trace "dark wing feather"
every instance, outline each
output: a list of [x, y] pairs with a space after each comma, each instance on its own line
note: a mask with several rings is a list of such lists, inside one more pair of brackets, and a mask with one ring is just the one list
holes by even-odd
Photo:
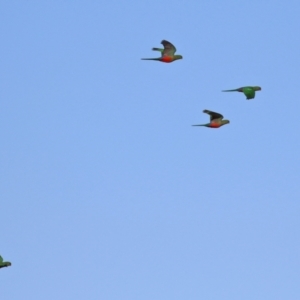
[[164, 39], [161, 43], [164, 47], [164, 49], [162, 53], [163, 56], [173, 56], [175, 54], [176, 50], [175, 46], [171, 43], [165, 40]]
[[221, 119], [221, 120], [223, 119], [223, 115], [220, 114], [212, 111], [207, 110], [203, 110], [203, 112], [209, 114], [210, 116], [210, 121], [212, 121], [216, 119]]

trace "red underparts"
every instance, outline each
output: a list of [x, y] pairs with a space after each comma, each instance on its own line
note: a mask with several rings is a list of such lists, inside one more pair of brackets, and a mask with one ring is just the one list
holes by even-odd
[[169, 63], [173, 61], [172, 58], [173, 57], [169, 57], [163, 56], [165, 57], [162, 57], [161, 61], [167, 63]]
[[220, 126], [220, 124], [212, 123], [210, 125], [211, 128], [219, 128]]

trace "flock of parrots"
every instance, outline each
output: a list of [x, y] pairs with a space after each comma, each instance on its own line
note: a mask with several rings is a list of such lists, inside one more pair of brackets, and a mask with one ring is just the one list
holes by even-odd
[[[144, 58], [141, 60], [153, 60], [162, 62], [166, 63], [170, 63], [183, 58], [182, 55], [175, 55], [176, 50], [175, 46], [171, 43], [165, 40], [160, 43], [164, 46], [164, 49], [158, 48], [152, 48], [152, 50], [161, 52], [161, 57], [157, 58]], [[231, 122], [228, 120], [223, 120], [223, 115], [219, 114], [219, 113], [208, 110], [203, 110], [203, 112], [210, 115], [210, 122], [206, 124], [194, 125], [192, 126], [203, 126], [213, 128], [218, 128]], [[247, 86], [239, 88], [230, 90], [225, 90], [222, 92], [241, 92], [245, 95], [247, 100], [255, 98], [255, 92], [261, 90], [261, 87], [257, 86]], [[5, 262], [0, 255], [0, 268], [11, 266], [11, 262]]]
[[[157, 51], [161, 52], [161, 57], [157, 58], [142, 58], [142, 60], [153, 60], [162, 62], [166, 63], [170, 63], [179, 59], [183, 59], [182, 55], [175, 55], [176, 50], [175, 46], [171, 43], [165, 40], [160, 43], [164, 46], [164, 49], [158, 48], [152, 48], [153, 51]], [[203, 110], [203, 112], [210, 115], [210, 122], [205, 124], [193, 125], [194, 126], [203, 126], [213, 128], [218, 128], [231, 122], [228, 120], [223, 120], [223, 115], [209, 110]], [[255, 92], [261, 90], [261, 87], [257, 86], [247, 86], [239, 88], [230, 90], [225, 90], [222, 92], [241, 92], [245, 95], [247, 100], [255, 98]]]

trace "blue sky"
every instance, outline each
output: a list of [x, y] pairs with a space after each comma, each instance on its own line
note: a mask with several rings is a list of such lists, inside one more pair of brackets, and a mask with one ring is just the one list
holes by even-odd
[[[2, 141], [0, 150], [1, 228], [0, 254], [12, 263], [12, 267], [0, 269], [1, 299], [90, 299], [121, 300], [149, 299], [264, 300], [299, 299], [300, 290], [299, 267], [300, 190], [299, 181], [300, 164], [299, 157], [299, 53], [300, 1], [232, 1], [135, 1], [120, 1], [3, 1], [0, 5], [1, 43], [0, 136]], [[162, 38], [171, 41], [184, 58], [171, 64], [140, 60], [144, 57], [157, 57], [151, 48], [160, 46]], [[204, 108], [222, 113], [231, 123], [219, 129], [190, 126], [207, 122], [208, 116], [202, 113]], [[246, 85], [259, 85], [263, 89], [249, 102], [241, 93], [221, 93], [223, 89], [237, 88]]]

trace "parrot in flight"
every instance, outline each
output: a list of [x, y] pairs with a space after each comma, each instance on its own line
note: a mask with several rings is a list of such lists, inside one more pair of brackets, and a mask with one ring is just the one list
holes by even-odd
[[9, 262], [4, 262], [2, 257], [0, 255], [0, 268], [2, 268], [6, 267], [11, 266], [11, 263]]
[[255, 98], [255, 92], [257, 91], [261, 91], [261, 87], [257, 86], [245, 86], [240, 88], [229, 90], [223, 90], [223, 92], [234, 92], [232, 91], [243, 92], [245, 95], [247, 100], [249, 100]]
[[161, 57], [157, 58], [142, 58], [142, 60], [153, 60], [162, 62], [166, 63], [170, 63], [176, 60], [184, 58], [181, 56], [183, 55], [175, 55], [176, 49], [174, 45], [169, 42], [165, 40], [162, 40], [161, 44], [164, 46], [164, 49], [158, 48], [152, 48], [153, 51], [157, 51], [161, 52]]
[[203, 110], [203, 113], [206, 113], [210, 115], [210, 123], [197, 125], [191, 125], [194, 126], [204, 126], [212, 128], [218, 128], [231, 122], [228, 120], [223, 120], [223, 115], [220, 114], [209, 110]]

